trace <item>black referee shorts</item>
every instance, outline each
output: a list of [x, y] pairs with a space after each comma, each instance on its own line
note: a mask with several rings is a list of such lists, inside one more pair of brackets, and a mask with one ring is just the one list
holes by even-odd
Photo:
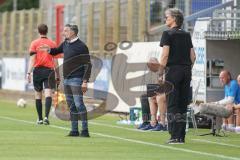
[[33, 74], [33, 83], [35, 91], [40, 92], [43, 90], [43, 85], [45, 89], [54, 89], [56, 85], [55, 84], [55, 77], [54, 70], [46, 67], [36, 67], [35, 69], [34, 67]]

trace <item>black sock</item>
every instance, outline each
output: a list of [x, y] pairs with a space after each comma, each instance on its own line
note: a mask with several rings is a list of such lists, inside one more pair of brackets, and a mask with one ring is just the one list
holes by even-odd
[[36, 105], [36, 109], [38, 114], [39, 120], [40, 120], [44, 119], [42, 117], [42, 100], [40, 99], [36, 99], [35, 101]]
[[46, 97], [45, 102], [45, 117], [47, 117], [48, 118], [50, 110], [52, 103], [52, 97]]

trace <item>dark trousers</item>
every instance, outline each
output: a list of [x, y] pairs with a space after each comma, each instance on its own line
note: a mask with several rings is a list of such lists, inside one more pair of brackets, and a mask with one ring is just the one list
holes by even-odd
[[151, 117], [150, 116], [150, 108], [149, 104], [148, 97], [147, 95], [143, 95], [140, 97], [142, 112], [142, 118], [144, 123], [149, 122]]
[[187, 106], [189, 103], [189, 93], [190, 89], [191, 73], [191, 66], [177, 65], [175, 66], [170, 66], [168, 72], [166, 76], [166, 80], [170, 82], [174, 85], [174, 88], [172, 92], [167, 96], [168, 104], [167, 110], [168, 124], [168, 129], [171, 136], [171, 139], [185, 139], [186, 119]]

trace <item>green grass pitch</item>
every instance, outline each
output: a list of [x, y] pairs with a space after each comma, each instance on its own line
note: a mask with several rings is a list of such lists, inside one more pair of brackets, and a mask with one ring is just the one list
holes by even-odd
[[[100, 117], [89, 122], [89, 127], [91, 138], [71, 137], [66, 137], [69, 131], [70, 123], [50, 117], [51, 126], [36, 125], [36, 112], [34, 106], [29, 105], [25, 108], [18, 108], [14, 102], [0, 100], [0, 160], [76, 160], [82, 159], [85, 160], [95, 160], [99, 159], [104, 160], [194, 160], [240, 160], [240, 135], [233, 133], [227, 133], [227, 137], [218, 137], [208, 136], [202, 137], [194, 135], [192, 129], [187, 133], [186, 144], [182, 145], [167, 145], [165, 143], [169, 136], [167, 132], [153, 132], [149, 131], [143, 132], [137, 131], [134, 126], [118, 125], [115, 123], [119, 119], [117, 116], [107, 115]], [[198, 129], [198, 134], [210, 132], [208, 130]]]

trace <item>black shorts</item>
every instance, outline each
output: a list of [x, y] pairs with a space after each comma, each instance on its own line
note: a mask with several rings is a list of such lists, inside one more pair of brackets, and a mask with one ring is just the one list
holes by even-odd
[[54, 70], [46, 67], [36, 67], [35, 69], [34, 67], [33, 74], [33, 83], [35, 91], [39, 92], [43, 90], [43, 84], [45, 89], [54, 89], [56, 85], [55, 84], [55, 77]]

